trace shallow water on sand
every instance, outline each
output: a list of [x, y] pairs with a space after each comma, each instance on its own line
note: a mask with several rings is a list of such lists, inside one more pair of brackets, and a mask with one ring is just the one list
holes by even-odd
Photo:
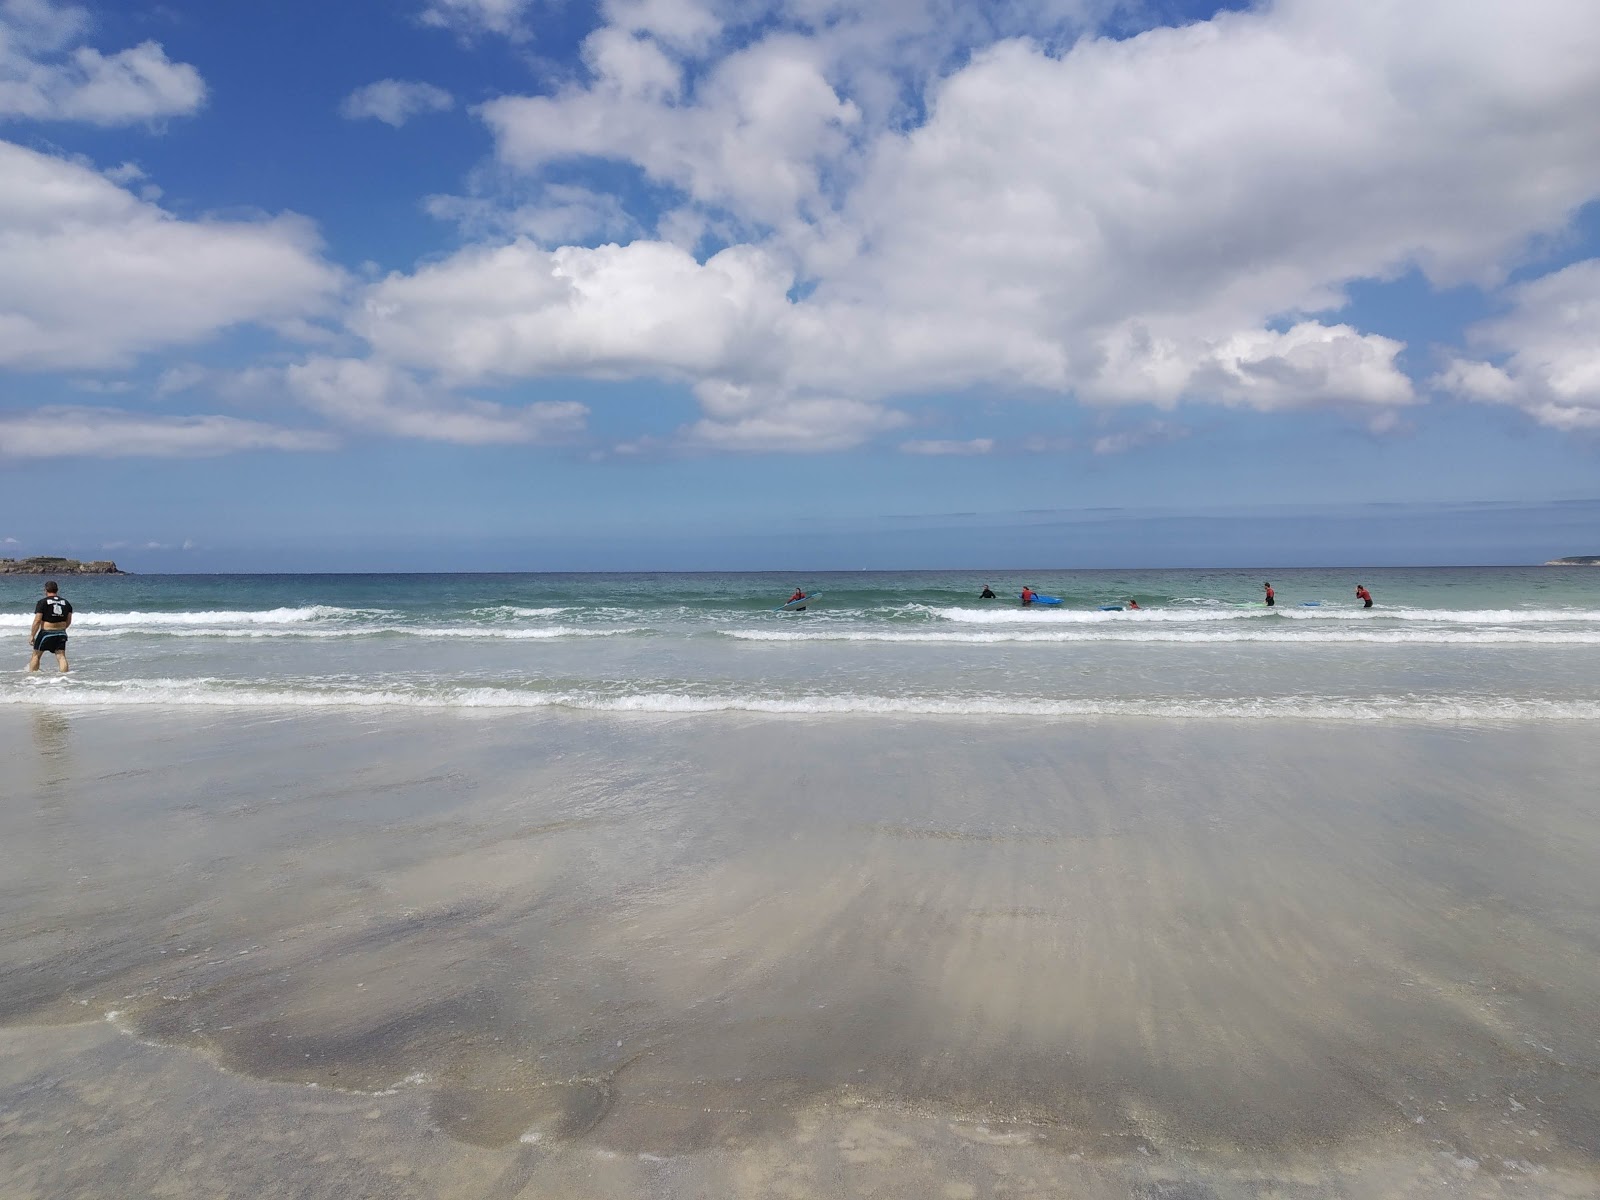
[[990, 719], [329, 712], [80, 712], [0, 710], [0, 746], [10, 767], [0, 831], [0, 1195], [129, 1194], [215, 1185], [262, 1194], [527, 1195], [1236, 1195], [1600, 1194], [1600, 827], [1592, 797], [1600, 748], [1574, 724], [1457, 725]]

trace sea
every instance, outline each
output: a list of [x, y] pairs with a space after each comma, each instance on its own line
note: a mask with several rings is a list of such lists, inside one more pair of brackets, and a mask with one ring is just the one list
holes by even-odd
[[[137, 575], [63, 578], [61, 588], [77, 609], [69, 646], [73, 672], [0, 675], [0, 706], [255, 708], [377, 707], [474, 710], [567, 709], [617, 712], [1197, 718], [1368, 721], [1594, 721], [1600, 718], [1600, 569], [1542, 567], [583, 574]], [[10, 629], [19, 669], [39, 579], [0, 577], [0, 630]], [[1024, 584], [1063, 603], [1024, 609], [1017, 597]], [[818, 596], [804, 611], [775, 611], [797, 587]], [[1377, 603], [1364, 610], [1352, 593], [1367, 585]], [[1276, 608], [1260, 603], [1268, 580], [1277, 592]]]
[[[0, 578], [0, 761], [0, 1196], [292, 1195], [650, 1197], [1136, 1197], [1144, 1200], [1600, 1198], [1600, 818], [1600, 569], [1514, 568], [875, 573], [72, 576], [71, 672], [22, 670], [39, 579]], [[816, 594], [804, 612], [775, 611], [797, 587]], [[1063, 603], [1023, 609], [1023, 585]]]

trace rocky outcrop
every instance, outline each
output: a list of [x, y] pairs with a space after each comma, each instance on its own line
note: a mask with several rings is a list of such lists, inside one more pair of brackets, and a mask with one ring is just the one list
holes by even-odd
[[1551, 560], [1543, 564], [1547, 566], [1600, 566], [1600, 555], [1581, 555], [1579, 556], [1572, 556]]
[[0, 558], [0, 575], [16, 574], [45, 575], [123, 574], [114, 562], [105, 560], [86, 562], [65, 558], [46, 556], [35, 556], [21, 559]]

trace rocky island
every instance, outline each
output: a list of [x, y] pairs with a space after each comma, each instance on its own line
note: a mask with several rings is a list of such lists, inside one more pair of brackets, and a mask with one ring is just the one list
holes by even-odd
[[1548, 561], [1542, 564], [1548, 566], [1589, 566], [1593, 567], [1600, 566], [1600, 555], [1580, 555], [1578, 556], [1570, 556]]
[[85, 562], [72, 559], [49, 556], [35, 556], [21, 559], [0, 558], [0, 575], [72, 575], [95, 574], [123, 574], [114, 562], [105, 560]]

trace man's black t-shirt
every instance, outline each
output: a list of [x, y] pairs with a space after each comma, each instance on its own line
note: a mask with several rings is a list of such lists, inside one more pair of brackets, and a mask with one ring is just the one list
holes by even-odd
[[54, 623], [63, 623], [73, 614], [73, 606], [64, 598], [57, 595], [44, 597], [37, 602], [35, 612], [42, 617], [45, 622]]

